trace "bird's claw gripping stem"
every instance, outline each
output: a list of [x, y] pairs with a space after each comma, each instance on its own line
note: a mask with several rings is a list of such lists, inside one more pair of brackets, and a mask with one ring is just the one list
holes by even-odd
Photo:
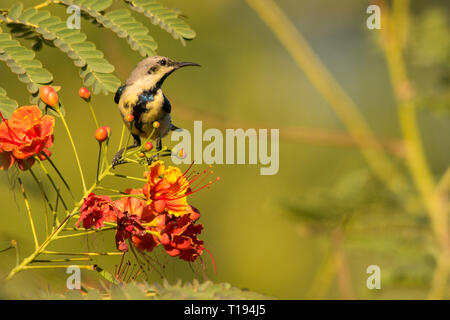
[[137, 136], [133, 135], [134, 141], [133, 145], [121, 149], [117, 152], [112, 161], [112, 168], [113, 168], [118, 165], [121, 164], [125, 163], [125, 161], [121, 159], [125, 150], [129, 150], [140, 146], [141, 145], [141, 141], [139, 136]]

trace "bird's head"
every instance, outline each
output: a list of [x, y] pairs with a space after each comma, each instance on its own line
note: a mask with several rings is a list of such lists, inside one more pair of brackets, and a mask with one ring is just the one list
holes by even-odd
[[127, 85], [131, 85], [138, 82], [144, 86], [149, 89], [153, 87], [160, 87], [166, 78], [174, 71], [186, 66], [199, 66], [198, 64], [191, 62], [178, 62], [166, 57], [162, 56], [153, 56], [145, 59], [138, 63], [136, 67], [132, 72], [128, 80], [127, 81]]

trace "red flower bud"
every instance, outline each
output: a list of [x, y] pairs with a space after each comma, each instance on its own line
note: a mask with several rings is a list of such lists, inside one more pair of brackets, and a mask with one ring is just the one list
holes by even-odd
[[131, 122], [134, 120], [134, 116], [131, 114], [127, 114], [125, 118], [126, 118], [126, 121]]
[[91, 94], [90, 92], [87, 88], [83, 87], [79, 89], [79, 93], [78, 91], [80, 97], [87, 102], [89, 102], [91, 98]]
[[149, 151], [153, 149], [153, 144], [150, 142], [146, 142], [144, 146], [145, 150]]
[[59, 98], [57, 93], [53, 91], [49, 93], [47, 98], [49, 103], [47, 103], [49, 106], [53, 107], [57, 107], [59, 103]]
[[58, 95], [52, 87], [48, 86], [42, 86], [40, 89], [40, 97], [43, 102], [48, 105], [52, 107], [57, 107], [59, 102], [59, 98]]
[[45, 85], [40, 88], [40, 96], [41, 100], [43, 100], [44, 101], [50, 92], [52, 92], [55, 90], [52, 87]]
[[99, 127], [95, 132], [95, 137], [97, 141], [101, 143], [105, 141], [108, 137], [108, 131], [106, 127]]
[[160, 127], [160, 123], [158, 121], [154, 121], [153, 123], [153, 127], [155, 128], [159, 128]]

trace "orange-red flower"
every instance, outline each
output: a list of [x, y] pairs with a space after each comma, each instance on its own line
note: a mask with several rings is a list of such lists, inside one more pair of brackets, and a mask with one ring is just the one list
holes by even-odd
[[123, 212], [118, 211], [117, 216], [117, 222], [116, 241], [116, 245], [118, 250], [124, 252], [128, 252], [128, 246], [126, 240], [133, 237], [144, 237], [148, 234], [145, 231], [145, 227], [140, 223], [139, 219], [136, 215], [130, 214], [127, 211]]
[[149, 170], [147, 174], [147, 179], [148, 183], [143, 187], [143, 194], [148, 198], [148, 203], [154, 212], [161, 214], [160, 213], [166, 212], [175, 216], [180, 216], [186, 213], [187, 207], [188, 206], [186, 198], [190, 190], [189, 186], [190, 186], [189, 182], [177, 167], [170, 166], [166, 169], [162, 161], [156, 161], [149, 166]]
[[84, 202], [80, 210], [81, 214], [79, 219], [76, 224], [77, 229], [82, 222], [83, 226], [86, 230], [94, 227], [95, 229], [99, 229], [103, 227], [105, 222], [115, 221], [117, 213], [110, 198], [107, 196], [98, 196], [91, 192], [84, 200]]
[[203, 241], [198, 239], [197, 235], [201, 233], [203, 226], [200, 224], [195, 224], [195, 221], [199, 218], [199, 214], [198, 210], [190, 206], [188, 208], [188, 213], [180, 217], [174, 217], [170, 218], [161, 234], [160, 240], [166, 251], [169, 255], [175, 257], [177, 256], [181, 259], [188, 261], [195, 261], [196, 258], [201, 255], [204, 249], [203, 246]]
[[[153, 221], [156, 217], [154, 213], [146, 202], [145, 200], [140, 199], [136, 197], [124, 197], [119, 200], [113, 202], [118, 211], [123, 212], [127, 212], [132, 215], [135, 216], [140, 223], [147, 223]], [[136, 235], [132, 235], [131, 239], [133, 243], [138, 249], [148, 251], [152, 251], [159, 243], [158, 239], [154, 235], [145, 233], [147, 234]], [[124, 191], [129, 194], [134, 195], [142, 194], [142, 190], [134, 189], [128, 189]]]
[[41, 110], [36, 106], [25, 106], [19, 108], [13, 112], [11, 119], [4, 119], [0, 126], [0, 169], [3, 170], [10, 168], [17, 160], [19, 168], [25, 170], [34, 163], [34, 156], [46, 151], [53, 143], [54, 118], [48, 115], [42, 116]]
[[[195, 223], [200, 217], [199, 211], [187, 203], [187, 196], [211, 185], [212, 181], [203, 183], [210, 173], [205, 170], [201, 173], [186, 174], [191, 167], [183, 174], [178, 167], [169, 166], [167, 169], [162, 161], [156, 161], [150, 165], [146, 173], [147, 183], [141, 190], [135, 189], [125, 190], [130, 195], [113, 202], [117, 212], [117, 222], [116, 243], [118, 250], [125, 252], [129, 250], [126, 240], [130, 239], [133, 245], [140, 250], [151, 251], [161, 243], [168, 255], [188, 261], [195, 261], [202, 253], [204, 249], [202, 241], [197, 238], [204, 226]], [[145, 195], [146, 200], [140, 198]]]
[[142, 189], [128, 189], [124, 191], [126, 194], [135, 195], [137, 196], [129, 196], [123, 197], [119, 200], [114, 201], [114, 205], [119, 211], [123, 212], [127, 211], [131, 214], [135, 215], [143, 222], [149, 222], [153, 220], [155, 216], [153, 212], [144, 199], [138, 199], [138, 195], [142, 195]]
[[[187, 176], [190, 166], [186, 172], [181, 173], [180, 169], [171, 165], [166, 169], [163, 161], [155, 161], [149, 166], [149, 170], [146, 174], [148, 184], [143, 186], [143, 193], [147, 198], [152, 210], [158, 214], [166, 213], [171, 214], [177, 217], [184, 215], [188, 209], [187, 197], [192, 194], [201, 190], [211, 185], [213, 181], [202, 184], [209, 174], [214, 172], [205, 170], [200, 173], [192, 173]], [[217, 177], [214, 181], [219, 181], [221, 177]]]

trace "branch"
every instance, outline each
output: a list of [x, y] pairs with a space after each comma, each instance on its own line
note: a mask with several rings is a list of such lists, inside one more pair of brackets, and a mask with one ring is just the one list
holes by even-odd
[[387, 185], [390, 190], [397, 194], [402, 194], [407, 188], [407, 184], [403, 176], [397, 171], [395, 166], [382, 150], [383, 149], [379, 142], [375, 137], [369, 126], [353, 101], [342, 88], [316, 55], [303, 36], [300, 32], [273, 0], [246, 0], [248, 4], [258, 15], [278, 38], [294, 60], [299, 68], [303, 71], [307, 77], [333, 109], [346, 127], [353, 138], [360, 147], [363, 154], [370, 167], [379, 178], [382, 181]]

